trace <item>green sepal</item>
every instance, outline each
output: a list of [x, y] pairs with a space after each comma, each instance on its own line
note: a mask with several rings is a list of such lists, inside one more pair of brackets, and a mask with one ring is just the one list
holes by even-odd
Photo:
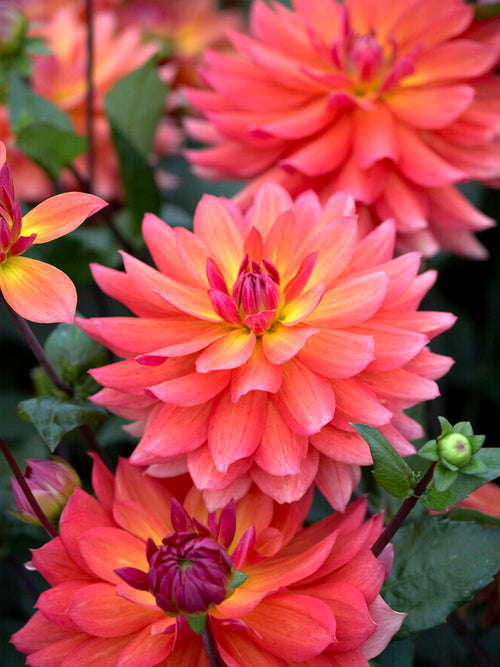
[[460, 422], [456, 424], [453, 428], [453, 432], [458, 433], [468, 438], [474, 435], [472, 426], [470, 422], [464, 422]]
[[436, 466], [433, 475], [433, 480], [435, 487], [438, 492], [443, 492], [450, 488], [457, 478], [458, 476], [458, 470], [451, 470], [446, 467], [440, 462]]
[[418, 451], [418, 455], [428, 460], [435, 461], [439, 461], [439, 456], [437, 450], [437, 440], [430, 440], [423, 445]]
[[236, 588], [243, 584], [247, 579], [247, 575], [243, 572], [236, 570], [233, 579], [231, 583], [231, 588]]
[[443, 436], [453, 432], [454, 431], [453, 427], [449, 421], [445, 418], [439, 415], [438, 419], [440, 423], [441, 429], [441, 436]]
[[472, 453], [475, 454], [482, 446], [485, 440], [485, 436], [483, 435], [478, 435], [474, 436], [468, 436], [468, 439], [471, 446]]
[[484, 462], [477, 458], [472, 458], [467, 465], [460, 469], [460, 472], [467, 475], [477, 475], [485, 473], [487, 471], [487, 467]]
[[207, 618], [206, 614], [201, 616], [190, 616], [186, 614], [185, 617], [191, 628], [195, 634], [199, 635], [202, 633], [206, 623], [206, 618]]
[[373, 458], [374, 466], [374, 476], [381, 486], [389, 493], [398, 498], [405, 498], [411, 496], [418, 480], [418, 476], [408, 465], [383, 435], [376, 429], [367, 425], [353, 423], [352, 425], [361, 436], [368, 443]]

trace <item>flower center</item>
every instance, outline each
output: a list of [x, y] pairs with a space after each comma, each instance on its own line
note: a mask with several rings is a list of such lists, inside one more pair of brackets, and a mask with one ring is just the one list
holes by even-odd
[[347, 73], [353, 77], [359, 87], [363, 90], [370, 87], [379, 80], [385, 66], [385, 56], [383, 50], [373, 35], [361, 35], [352, 37], [347, 43], [345, 55], [345, 65]]
[[236, 280], [230, 294], [222, 274], [216, 263], [211, 258], [207, 262], [207, 277], [211, 288], [208, 292], [213, 308], [221, 318], [232, 324], [243, 324], [259, 335], [271, 327], [276, 319], [281, 297], [279, 272], [275, 266], [266, 259], [262, 259], [260, 263], [254, 260], [250, 261], [247, 253], [240, 266]]

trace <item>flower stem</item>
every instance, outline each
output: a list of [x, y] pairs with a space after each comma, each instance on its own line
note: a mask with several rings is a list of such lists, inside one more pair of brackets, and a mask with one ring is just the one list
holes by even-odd
[[215, 642], [209, 628], [208, 618], [201, 635], [207, 653], [211, 667], [224, 667], [224, 664], [221, 660], [217, 650]]
[[[5, 302], [8, 309], [11, 315], [34, 355], [49, 377], [55, 386], [71, 398], [75, 395], [73, 388], [64, 382], [64, 381], [58, 374], [48, 359], [45, 352], [26, 320], [19, 315]], [[95, 452], [106, 465], [110, 467], [102, 450], [89, 426], [85, 424], [79, 427], [81, 433], [87, 444], [89, 450]]]
[[20, 468], [5, 441], [0, 436], [0, 448], [12, 471], [22, 490], [36, 515], [47, 532], [49, 536], [53, 538], [59, 535], [44, 513], [41, 508], [29, 487]]
[[6, 304], [11, 315], [34, 355], [40, 364], [44, 369], [56, 387], [71, 397], [74, 393], [72, 387], [66, 384], [56, 371], [48, 359], [42, 347], [27, 322], [19, 315], [7, 304]]
[[399, 529], [408, 515], [414, 507], [426, 489], [432, 477], [436, 463], [434, 461], [416, 486], [414, 493], [411, 497], [405, 499], [401, 506], [372, 547], [371, 550], [377, 558]]

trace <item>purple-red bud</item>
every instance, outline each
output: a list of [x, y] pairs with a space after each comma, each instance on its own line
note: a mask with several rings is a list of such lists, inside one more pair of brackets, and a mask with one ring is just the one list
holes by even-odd
[[[81, 481], [75, 470], [62, 458], [56, 457], [49, 460], [45, 459], [28, 459], [24, 475], [26, 481], [36, 500], [49, 521], [54, 524], [58, 519], [69, 498], [77, 487], [81, 487]], [[11, 482], [15, 502], [19, 512], [14, 514], [25, 522], [35, 525], [41, 525], [39, 520], [16, 479], [12, 477]]]

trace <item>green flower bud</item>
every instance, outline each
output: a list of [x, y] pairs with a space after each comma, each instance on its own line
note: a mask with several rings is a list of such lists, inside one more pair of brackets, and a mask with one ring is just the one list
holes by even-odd
[[450, 433], [438, 439], [438, 443], [437, 447], [438, 453], [443, 462], [447, 463], [457, 468], [461, 468], [468, 464], [473, 454], [471, 445], [467, 437], [459, 433]]

